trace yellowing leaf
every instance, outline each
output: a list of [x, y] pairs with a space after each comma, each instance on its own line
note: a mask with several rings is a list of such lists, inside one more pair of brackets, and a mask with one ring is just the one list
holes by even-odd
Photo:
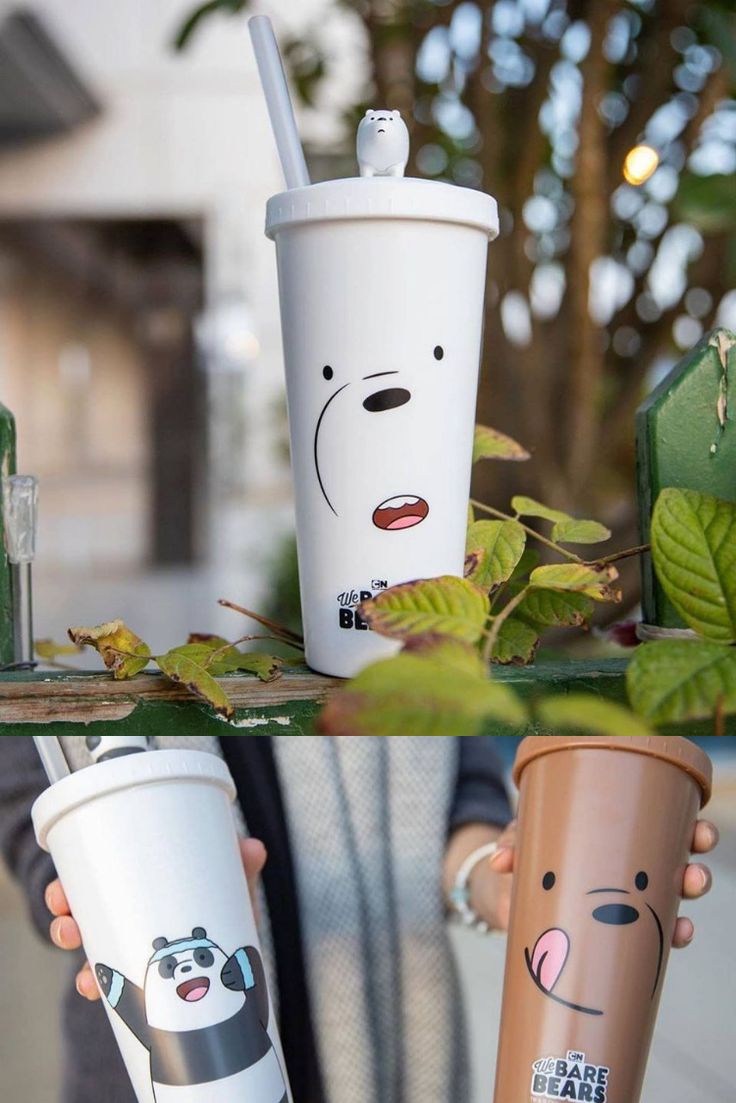
[[530, 454], [524, 447], [507, 435], [495, 429], [482, 425], [476, 425], [475, 430], [473, 453], [473, 463], [483, 459], [495, 459], [511, 461], [524, 461], [530, 458]]
[[569, 514], [546, 506], [531, 498], [524, 496], [513, 496], [511, 503], [512, 507], [515, 512], [522, 516], [537, 517], [555, 522], [572, 521], [573, 519]]
[[613, 565], [600, 566], [572, 563], [539, 566], [530, 575], [530, 585], [543, 589], [578, 592], [586, 595], [599, 602], [617, 602], [621, 600], [621, 591], [610, 584], [618, 578], [618, 572]]
[[578, 693], [574, 694], [547, 697], [536, 705], [536, 715], [542, 725], [554, 732], [572, 730], [605, 736], [651, 736], [655, 733], [642, 719], [622, 705], [591, 694]]
[[119, 619], [96, 626], [69, 628], [68, 634], [73, 643], [79, 647], [90, 646], [97, 650], [108, 669], [112, 670], [114, 677], [120, 680], [132, 677], [147, 666], [151, 655], [150, 648]]
[[667, 488], [661, 492], [654, 509], [651, 527], [652, 557], [657, 575], [669, 599], [690, 628], [708, 639], [723, 643], [736, 642], [736, 504], [690, 490]]
[[367, 668], [329, 700], [317, 722], [317, 730], [324, 735], [454, 735], [472, 735], [478, 732], [484, 720], [491, 719], [516, 727], [526, 723], [526, 711], [520, 700], [508, 686], [490, 681], [483, 674], [473, 673], [415, 654], [402, 653], [396, 657], [378, 662]]
[[591, 601], [584, 593], [559, 591], [542, 589], [530, 589], [516, 610], [516, 615], [540, 627], [565, 626], [576, 626], [584, 624], [591, 614], [593, 609]]
[[211, 675], [196, 661], [175, 649], [155, 659], [163, 673], [174, 682], [184, 685], [192, 693], [206, 701], [219, 714], [229, 719], [234, 714], [234, 709], [225, 691]]
[[242, 652], [234, 645], [220, 637], [199, 635], [195, 637], [196, 641], [174, 649], [170, 654], [179, 654], [192, 659], [203, 667], [214, 677], [220, 677], [240, 671], [254, 673], [263, 681], [268, 682], [280, 677], [284, 659], [259, 652]]
[[634, 708], [653, 723], [657, 724], [710, 718], [719, 706], [725, 715], [736, 712], [736, 648], [704, 640], [679, 640], [671, 639], [642, 644], [636, 649], [627, 668], [626, 679], [628, 695]]
[[82, 651], [82, 648], [75, 644], [61, 644], [47, 638], [34, 641], [34, 650], [37, 658], [51, 662], [59, 656], [78, 654]]
[[553, 526], [551, 536], [553, 541], [564, 544], [594, 544], [608, 540], [611, 535], [610, 530], [600, 523], [592, 520], [571, 519], [557, 522]]
[[467, 550], [468, 558], [475, 556], [477, 560], [471, 570], [466, 569], [466, 577], [484, 590], [491, 590], [510, 578], [524, 551], [527, 536], [521, 525], [514, 521], [488, 520], [480, 520], [470, 526], [467, 535]]
[[438, 578], [412, 582], [390, 588], [358, 606], [359, 613], [372, 629], [380, 634], [397, 639], [429, 633], [458, 638], [473, 644], [479, 639], [489, 611], [489, 600], [487, 595], [470, 581], [452, 576], [442, 576]]

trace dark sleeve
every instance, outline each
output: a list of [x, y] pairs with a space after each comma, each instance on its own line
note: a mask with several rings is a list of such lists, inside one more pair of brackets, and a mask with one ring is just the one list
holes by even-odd
[[459, 738], [458, 774], [455, 792], [450, 814], [449, 826], [450, 832], [465, 824], [473, 822], [486, 823], [495, 826], [504, 826], [512, 819], [512, 812], [504, 780], [503, 765], [494, 747], [492, 736], [468, 736]]
[[145, 1047], [150, 1048], [150, 1034], [145, 1012], [145, 998], [143, 990], [131, 982], [117, 971], [102, 963], [95, 963], [95, 974], [100, 988], [110, 1006]]
[[48, 784], [33, 743], [31, 736], [1, 736], [0, 741], [0, 851], [11, 873], [21, 885], [28, 903], [31, 917], [39, 933], [47, 939], [51, 917], [44, 902], [44, 893], [48, 883], [56, 876], [51, 857], [37, 846], [30, 816], [31, 807], [35, 799]]

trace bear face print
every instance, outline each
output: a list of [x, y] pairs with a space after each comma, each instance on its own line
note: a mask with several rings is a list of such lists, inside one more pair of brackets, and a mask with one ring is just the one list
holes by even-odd
[[228, 962], [227, 956], [220, 947], [209, 941], [203, 928], [194, 928], [191, 938], [170, 943], [164, 938], [157, 938], [152, 945], [155, 951], [148, 965], [144, 985], [146, 1017], [149, 1025], [166, 1029], [191, 1029], [223, 1021], [238, 1011], [246, 1003], [243, 986], [229, 987], [223, 974]]
[[357, 134], [357, 156], [361, 177], [370, 177], [379, 175], [392, 176], [403, 176], [408, 159], [410, 146], [408, 129], [398, 110], [369, 109], [359, 124]]
[[[526, 965], [532, 981], [545, 996], [577, 1013], [594, 1016], [604, 1015], [606, 1010], [606, 993], [610, 991], [611, 979], [607, 971], [595, 968], [607, 943], [616, 940], [617, 954], [621, 964], [639, 957], [641, 966], [634, 971], [635, 985], [641, 990], [632, 997], [653, 999], [658, 992], [664, 962], [665, 940], [662, 922], [649, 894], [650, 878], [646, 870], [641, 869], [622, 879], [591, 880], [589, 888], [583, 886], [578, 900], [572, 900], [569, 893], [565, 893], [567, 905], [560, 910], [554, 900], [555, 892], [564, 892], [563, 875], [549, 868], [539, 879], [539, 908], [535, 910], [535, 920], [545, 912], [545, 897], [549, 900], [550, 914], [554, 913], [556, 925], [545, 926], [542, 918], [540, 934], [524, 950]], [[568, 921], [559, 923], [561, 916], [566, 916]]]
[[[190, 936], [171, 941], [163, 937], [156, 937], [142, 988], [113, 968], [100, 962], [95, 965], [96, 979], [108, 1006], [149, 1052], [152, 1086], [156, 1103], [174, 1103], [184, 1097], [188, 1103], [216, 1103], [227, 1098], [243, 1098], [256, 1103], [288, 1103], [285, 1079], [268, 1032], [269, 1000], [260, 954], [253, 946], [238, 948], [229, 958], [202, 927], [195, 927]], [[218, 1083], [227, 1082], [225, 1094], [220, 1093]]]

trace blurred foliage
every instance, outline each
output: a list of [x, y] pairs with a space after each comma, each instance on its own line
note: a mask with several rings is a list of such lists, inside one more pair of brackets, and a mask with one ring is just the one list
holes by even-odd
[[[515, 492], [555, 502], [561, 509], [599, 515], [629, 544], [636, 541], [636, 513], [633, 501], [634, 412], [655, 378], [717, 321], [721, 304], [733, 286], [736, 143], [736, 19], [733, 2], [715, 0], [336, 0], [310, 23], [289, 12], [300, 33], [283, 44], [298, 95], [316, 110], [332, 110], [336, 89], [329, 84], [338, 67], [333, 29], [349, 20], [366, 44], [365, 82], [352, 103], [344, 104], [344, 151], [352, 147], [353, 126], [367, 105], [401, 109], [413, 137], [409, 173], [487, 190], [499, 200], [501, 234], [490, 250], [479, 418], [527, 442], [534, 456], [522, 469], [486, 464], [475, 473], [475, 490], [485, 501], [506, 500]], [[660, 166], [640, 187], [625, 183], [621, 166], [628, 151], [642, 140], [657, 150]], [[207, 5], [207, 11], [236, 9], [231, 2]], [[358, 49], [354, 66], [365, 65]]]

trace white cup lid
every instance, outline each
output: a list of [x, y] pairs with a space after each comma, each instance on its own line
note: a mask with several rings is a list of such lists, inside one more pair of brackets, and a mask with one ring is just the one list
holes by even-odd
[[267, 202], [266, 235], [273, 239], [278, 232], [286, 227], [314, 221], [342, 221], [358, 219], [396, 219], [447, 222], [479, 229], [492, 239], [499, 234], [497, 203], [493, 197], [483, 192], [442, 182], [416, 178], [376, 176], [332, 180], [280, 193], [271, 197]]
[[48, 788], [37, 798], [32, 809], [32, 818], [39, 845], [46, 850], [48, 833], [58, 820], [72, 810], [83, 804], [124, 789], [165, 782], [188, 782], [212, 784], [222, 789], [232, 802], [236, 794], [235, 785], [226, 763], [214, 754], [199, 751], [171, 749], [151, 751], [117, 758], [91, 765], [65, 777]]

